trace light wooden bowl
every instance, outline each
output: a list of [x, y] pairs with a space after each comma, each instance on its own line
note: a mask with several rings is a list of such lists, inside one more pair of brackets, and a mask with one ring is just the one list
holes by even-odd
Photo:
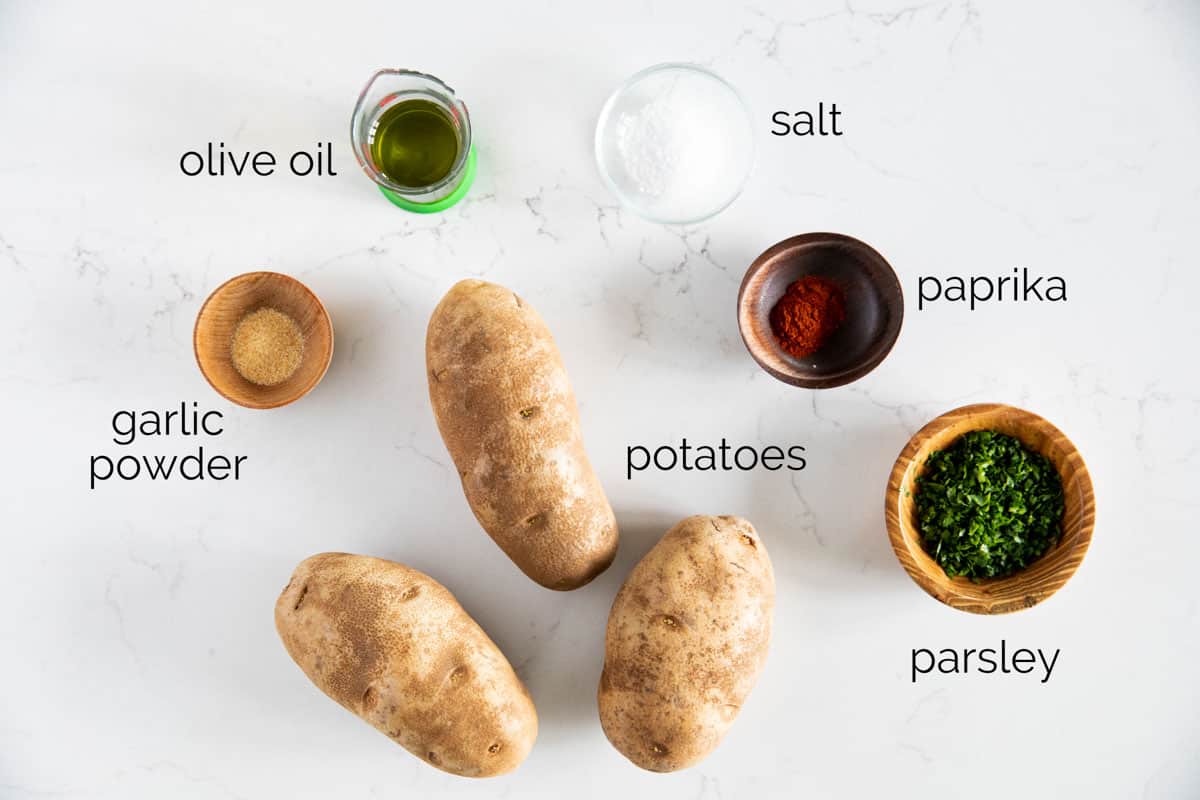
[[[280, 273], [261, 271], [236, 276], [218, 287], [203, 304], [196, 320], [193, 339], [195, 355], [202, 373], [213, 388], [225, 398], [244, 407], [260, 409], [276, 408], [293, 402], [311, 391], [322, 379], [331, 361], [333, 349], [333, 331], [328, 314], [317, 296], [298, 280]], [[273, 308], [288, 315], [298, 323], [304, 338], [304, 350], [301, 362], [293, 375], [281, 383], [271, 386], [261, 386], [244, 379], [232, 364], [231, 343], [236, 326], [247, 314], [265, 307]]]
[[[957, 609], [982, 614], [1006, 613], [1032, 607], [1060, 589], [1076, 571], [1090, 545], [1095, 519], [1094, 494], [1089, 472], [1079, 452], [1064, 434], [1044, 418], [1018, 408], [1000, 404], [975, 404], [955, 409], [932, 420], [912, 437], [895, 462], [887, 487], [885, 506], [886, 525], [896, 557], [914, 581], [933, 597]], [[1006, 577], [974, 581], [964, 577], [949, 578], [922, 546], [917, 523], [914, 498], [915, 483], [932, 451], [944, 449], [963, 434], [974, 430], [994, 430], [1017, 438], [1027, 447], [1046, 456], [1059, 472], [1064, 490], [1064, 510], [1061, 536], [1057, 544], [1024, 570]]]

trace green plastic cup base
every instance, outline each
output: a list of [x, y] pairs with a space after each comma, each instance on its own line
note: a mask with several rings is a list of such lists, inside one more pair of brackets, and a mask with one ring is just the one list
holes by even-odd
[[415, 202], [399, 195], [380, 185], [379, 189], [388, 200], [401, 209], [415, 213], [434, 213], [443, 211], [453, 206], [466, 195], [472, 184], [476, 173], [476, 151], [474, 145], [470, 149], [461, 181], [451, 194], [437, 201], [426, 203]]

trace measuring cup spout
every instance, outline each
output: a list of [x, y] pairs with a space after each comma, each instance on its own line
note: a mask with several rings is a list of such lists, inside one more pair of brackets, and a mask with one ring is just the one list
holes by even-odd
[[356, 159], [367, 175], [390, 201], [406, 210], [421, 213], [441, 211], [453, 205], [466, 194], [474, 178], [476, 158], [468, 109], [452, 88], [434, 76], [412, 70], [382, 69], [373, 75], [360, 94], [351, 118], [351, 143]]

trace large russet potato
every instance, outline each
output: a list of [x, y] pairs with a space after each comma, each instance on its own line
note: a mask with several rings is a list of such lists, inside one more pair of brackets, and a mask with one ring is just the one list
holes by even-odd
[[467, 500], [483, 528], [526, 575], [544, 587], [567, 591], [588, 583], [613, 562], [619, 537], [614, 515], [584, 449], [575, 398], [556, 345], [545, 323], [531, 306], [505, 287], [478, 280], [464, 280], [452, 287], [433, 312], [427, 330], [426, 351], [430, 398], [439, 430], [458, 471]]
[[692, 516], [675, 525], [631, 572], [613, 603], [607, 627], [604, 665], [598, 692], [599, 717], [608, 740], [633, 763], [650, 771], [669, 772], [695, 765], [717, 747], [751, 691], [767, 658], [775, 593], [773, 570], [762, 540], [748, 520], [730, 516]]
[[330, 697], [429, 764], [447, 772], [468, 777], [488, 777], [511, 772], [526, 758], [536, 738], [538, 725], [533, 701], [502, 653], [447, 589], [425, 574], [398, 563], [360, 555], [325, 553], [303, 560], [278, 599], [275, 610], [276, 627], [288, 652], [309, 678]]

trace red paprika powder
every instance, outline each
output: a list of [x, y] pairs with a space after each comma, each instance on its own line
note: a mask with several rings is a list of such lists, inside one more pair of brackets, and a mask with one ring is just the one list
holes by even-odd
[[772, 309], [769, 316], [770, 326], [782, 349], [795, 358], [804, 358], [818, 351], [845, 319], [845, 299], [842, 291], [833, 280], [817, 275], [806, 275], [788, 286], [785, 293]]

